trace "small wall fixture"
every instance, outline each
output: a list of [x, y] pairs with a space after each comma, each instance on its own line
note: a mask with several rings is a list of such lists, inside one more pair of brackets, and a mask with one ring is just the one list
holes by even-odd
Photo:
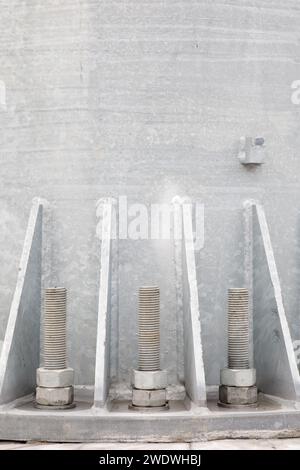
[[239, 149], [238, 158], [241, 164], [246, 165], [260, 165], [264, 163], [265, 157], [265, 149], [264, 145], [265, 141], [263, 137], [259, 137], [253, 138], [244, 136], [240, 138], [240, 144]]

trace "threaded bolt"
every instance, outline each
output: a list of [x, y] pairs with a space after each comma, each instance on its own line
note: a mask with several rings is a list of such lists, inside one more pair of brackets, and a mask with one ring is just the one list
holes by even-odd
[[247, 289], [243, 288], [232, 288], [228, 290], [228, 365], [229, 369], [249, 369], [249, 294]]
[[48, 288], [45, 290], [44, 311], [44, 365], [45, 369], [65, 369], [67, 366], [66, 339], [66, 315], [67, 293], [66, 288]]
[[154, 286], [146, 286], [139, 289], [139, 312], [138, 316], [139, 330], [139, 371], [156, 371], [160, 370], [160, 292], [158, 287]]
[[257, 401], [256, 372], [254, 368], [249, 368], [249, 294], [247, 289], [243, 288], [232, 288], [228, 290], [228, 368], [222, 369], [220, 375], [219, 399], [218, 406], [231, 407], [257, 406]]

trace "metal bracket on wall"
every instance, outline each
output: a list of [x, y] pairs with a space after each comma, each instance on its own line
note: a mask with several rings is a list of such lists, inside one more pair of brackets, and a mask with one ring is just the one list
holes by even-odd
[[246, 136], [240, 137], [238, 158], [241, 164], [246, 165], [260, 165], [264, 163], [265, 159], [265, 149], [264, 145], [265, 141], [263, 137], [258, 137], [254, 138]]

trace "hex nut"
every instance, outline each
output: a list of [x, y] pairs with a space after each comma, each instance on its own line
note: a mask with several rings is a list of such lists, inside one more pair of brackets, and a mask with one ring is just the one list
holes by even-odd
[[255, 404], [257, 401], [257, 386], [245, 387], [234, 387], [223, 385], [219, 386], [219, 402], [230, 405], [246, 405]]
[[133, 388], [132, 397], [132, 404], [135, 406], [147, 407], [151, 407], [164, 406], [166, 403], [166, 389], [158, 390], [141, 390]]
[[220, 375], [220, 381], [221, 385], [224, 385], [236, 387], [250, 387], [256, 384], [256, 370], [252, 368], [253, 369], [231, 369], [227, 368], [221, 370]]
[[132, 384], [134, 388], [144, 390], [156, 390], [163, 389], [167, 387], [167, 370], [152, 371], [148, 371], [132, 370]]
[[44, 387], [52, 388], [67, 387], [74, 385], [74, 371], [72, 368], [58, 369], [51, 369], [53, 370], [42, 368], [38, 368], [37, 371], [36, 378], [37, 382], [37, 386]]
[[36, 403], [40, 405], [49, 406], [59, 406], [68, 405], [72, 403], [74, 398], [74, 390], [72, 386], [68, 387], [55, 388], [37, 387], [36, 390]]

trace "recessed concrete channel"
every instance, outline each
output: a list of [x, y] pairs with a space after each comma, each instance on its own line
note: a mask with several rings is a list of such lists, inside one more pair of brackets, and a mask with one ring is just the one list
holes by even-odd
[[[135, 351], [132, 367], [127, 366], [127, 380], [118, 379], [116, 353], [124, 332], [119, 329], [117, 343], [112, 335], [113, 314], [118, 316], [118, 290], [123, 287], [116, 281], [118, 270], [118, 257], [117, 240], [112, 237], [113, 220], [112, 201], [104, 201], [101, 240], [97, 339], [94, 384], [75, 385], [76, 408], [64, 409], [48, 406], [37, 409], [35, 403], [36, 372], [39, 366], [40, 346], [39, 335], [32, 336], [31, 348], [25, 346], [28, 334], [33, 331], [30, 327], [34, 318], [36, 331], [44, 329], [40, 320], [41, 304], [40, 297], [43, 266], [41, 234], [45, 232], [44, 214], [49, 208], [48, 202], [38, 199], [33, 201], [21, 259], [18, 281], [0, 358], [1, 381], [0, 386], [0, 439], [15, 440], [76, 441], [111, 440], [186, 441], [232, 437], [299, 436], [300, 432], [299, 376], [281, 294], [281, 289], [266, 218], [263, 206], [253, 201], [246, 201], [241, 209], [244, 214], [244, 233], [246, 250], [245, 263], [245, 284], [248, 290], [233, 291], [247, 296], [243, 309], [248, 305], [248, 291], [253, 299], [250, 313], [253, 321], [246, 330], [254, 344], [254, 355], [247, 355], [246, 372], [250, 371], [247, 364], [257, 367], [258, 402], [249, 408], [242, 405], [237, 408], [219, 408], [218, 403], [218, 382], [212, 385], [206, 384], [206, 369], [208, 365], [203, 359], [202, 328], [202, 309], [199, 301], [196, 265], [197, 252], [194, 243], [191, 203], [175, 198], [174, 223], [182, 223], [184, 237], [174, 242], [174, 258], [176, 301], [181, 306], [182, 324], [182, 342], [177, 354], [183, 354], [181, 366], [182, 377], [173, 378], [159, 383], [167, 386], [165, 391], [168, 407], [129, 409], [132, 402], [132, 369], [137, 366], [137, 343], [131, 351]], [[149, 325], [158, 333], [159, 292], [157, 287], [146, 288], [147, 302], [143, 301], [141, 334], [147, 332], [148, 312], [156, 320]], [[136, 378], [138, 387], [152, 387], [153, 375], [157, 373], [157, 342], [155, 342], [155, 361], [151, 377], [144, 377], [145, 371]], [[222, 381], [236, 380], [235, 369], [228, 369]], [[231, 313], [240, 312], [240, 303], [230, 302]], [[269, 331], [275, 331], [280, 345], [274, 350], [274, 337]], [[244, 387], [245, 371], [239, 379], [239, 386]], [[26, 373], [19, 374], [21, 364], [27, 365]], [[230, 327], [231, 335], [235, 330], [232, 315]], [[243, 329], [247, 317], [243, 311]], [[243, 335], [243, 355], [246, 349]], [[175, 370], [178, 365], [175, 354]], [[259, 315], [262, 311], [265, 321]], [[154, 301], [151, 296], [154, 291]]]
[[31, 396], [0, 411], [1, 428], [0, 433], [0, 439], [9, 440], [43, 440], [53, 442], [78, 442], [104, 440], [111, 441], [125, 440], [130, 441], [169, 442], [181, 440], [190, 442], [207, 439], [241, 437], [257, 438], [278, 437], [293, 437], [300, 436], [300, 430], [297, 424], [300, 418], [300, 411], [294, 403], [272, 397], [260, 396], [257, 409], [235, 411], [218, 408], [216, 404], [217, 392], [217, 386], [213, 392], [209, 391], [207, 408], [201, 408], [193, 405], [189, 400], [181, 401], [170, 401], [170, 408], [168, 412], [154, 412], [150, 414], [146, 412], [129, 412], [128, 407], [129, 401], [117, 401], [112, 403], [100, 410], [93, 407], [92, 395], [81, 391], [74, 393], [77, 404], [76, 409], [48, 412], [34, 408]]

